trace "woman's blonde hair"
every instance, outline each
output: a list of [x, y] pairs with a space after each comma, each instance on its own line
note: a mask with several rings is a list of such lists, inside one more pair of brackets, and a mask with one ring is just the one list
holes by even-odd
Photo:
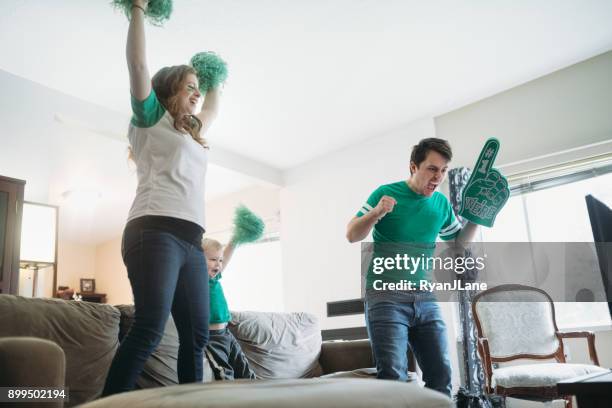
[[[174, 119], [174, 125], [178, 130], [177, 121], [183, 119], [179, 116], [178, 99], [178, 94], [186, 79], [188, 74], [197, 75], [193, 67], [186, 65], [179, 65], [161, 68], [152, 78], [152, 86], [160, 102], [171, 115]], [[202, 127], [201, 121], [194, 115], [190, 115], [189, 128], [189, 133], [194, 140], [205, 148], [209, 147], [205, 139], [199, 134]]]
[[220, 251], [223, 247], [223, 245], [218, 241], [213, 239], [205, 238], [202, 242], [202, 247], [204, 251], [204, 252], [213, 251]]

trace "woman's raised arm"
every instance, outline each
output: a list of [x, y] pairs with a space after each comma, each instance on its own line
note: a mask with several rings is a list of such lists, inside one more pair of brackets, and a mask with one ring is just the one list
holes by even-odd
[[146, 59], [146, 46], [144, 26], [144, 12], [147, 6], [148, 0], [133, 0], [126, 47], [126, 56], [130, 79], [130, 89], [131, 93], [137, 100], [141, 101], [147, 98], [151, 91], [151, 82]]

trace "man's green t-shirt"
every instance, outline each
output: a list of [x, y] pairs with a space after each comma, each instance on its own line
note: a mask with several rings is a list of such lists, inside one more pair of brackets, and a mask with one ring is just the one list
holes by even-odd
[[[372, 257], [394, 257], [397, 253], [406, 254], [411, 257], [427, 257], [433, 255], [437, 235], [443, 240], [450, 240], [455, 238], [461, 229], [461, 225], [456, 218], [448, 200], [442, 193], [436, 191], [432, 196], [428, 197], [414, 192], [408, 185], [406, 180], [394, 183], [380, 186], [370, 196], [356, 215], [360, 217], [373, 210], [384, 195], [392, 197], [398, 202], [392, 211], [384, 216], [373, 228], [374, 252]], [[376, 279], [385, 282], [398, 282], [402, 280], [417, 281], [421, 279], [428, 279], [428, 269], [421, 268], [412, 274], [405, 270], [387, 270], [380, 274], [374, 274], [371, 262], [366, 278], [366, 288], [370, 289]]]

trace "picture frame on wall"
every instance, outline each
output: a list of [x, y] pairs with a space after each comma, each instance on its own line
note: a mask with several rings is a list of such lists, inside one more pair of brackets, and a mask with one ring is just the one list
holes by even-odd
[[94, 293], [95, 291], [95, 279], [85, 278], [81, 278], [80, 281], [80, 292], [87, 293]]

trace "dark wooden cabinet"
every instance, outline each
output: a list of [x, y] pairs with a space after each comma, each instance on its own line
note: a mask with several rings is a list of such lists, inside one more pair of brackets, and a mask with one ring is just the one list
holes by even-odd
[[25, 181], [6, 177], [0, 175], [0, 293], [18, 294], [20, 242]]

